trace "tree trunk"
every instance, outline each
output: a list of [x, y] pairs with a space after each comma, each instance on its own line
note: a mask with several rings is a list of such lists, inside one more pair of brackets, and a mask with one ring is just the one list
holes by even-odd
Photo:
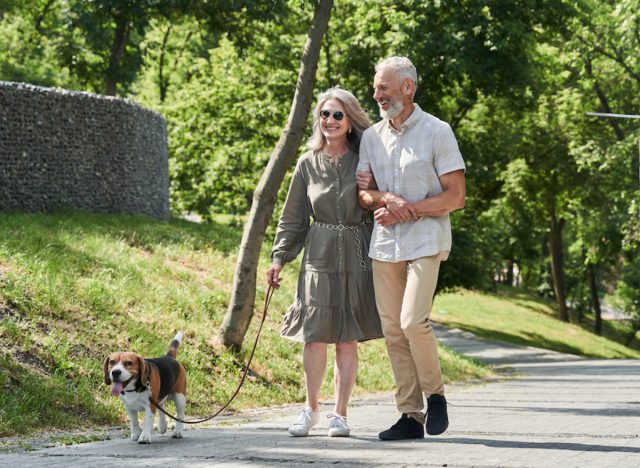
[[172, 27], [172, 25], [169, 25], [164, 34], [161, 49], [161, 53], [159, 59], [158, 83], [159, 87], [160, 102], [163, 103], [165, 102], [168, 85], [168, 78], [165, 78], [164, 73], [164, 66], [167, 43], [169, 38]]
[[129, 22], [125, 16], [116, 18], [116, 28], [109, 61], [109, 64], [106, 75], [106, 95], [115, 96], [117, 89], [117, 85], [119, 78], [120, 66], [128, 40], [131, 28]]
[[552, 278], [554, 291], [558, 310], [559, 318], [565, 322], [569, 322], [569, 318], [568, 309], [566, 303], [563, 258], [563, 253], [562, 232], [564, 225], [564, 220], [558, 220], [554, 211], [550, 211], [550, 228], [549, 243], [551, 259]]
[[303, 137], [312, 101], [315, 79], [323, 38], [327, 28], [334, 0], [318, 0], [302, 57], [295, 94], [286, 126], [271, 156], [265, 171], [254, 193], [248, 221], [245, 225], [236, 268], [230, 304], [215, 342], [233, 350], [240, 349], [254, 311], [257, 270], [261, 248], [268, 225], [271, 220], [279, 188], [294, 160]]
[[602, 317], [601, 308], [598, 296], [597, 289], [596, 276], [594, 264], [590, 263], [588, 265], [588, 270], [591, 298], [595, 319], [595, 323], [594, 330], [597, 335], [602, 335]]

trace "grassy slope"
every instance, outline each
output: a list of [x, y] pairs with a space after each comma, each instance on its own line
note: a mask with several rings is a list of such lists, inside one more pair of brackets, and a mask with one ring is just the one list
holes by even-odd
[[[640, 358], [640, 351], [626, 347], [619, 343], [603, 337], [599, 337], [585, 329], [589, 322], [584, 327], [576, 324], [569, 324], [559, 321], [551, 303], [520, 291], [506, 288], [495, 294], [464, 291], [441, 294], [436, 297], [432, 317], [436, 321], [464, 329], [486, 338], [545, 348], [561, 352], [597, 358]], [[614, 324], [604, 322], [604, 333], [623, 341], [624, 337]]]
[[[72, 214], [0, 214], [0, 337], [3, 343], [0, 353], [0, 436], [46, 428], [64, 428], [126, 421], [120, 400], [111, 396], [103, 381], [102, 364], [109, 351], [130, 349], [149, 357], [163, 354], [177, 329], [185, 331], [186, 339], [178, 354], [189, 374], [188, 416], [207, 415], [229, 397], [237, 384], [245, 354], [237, 356], [218, 350], [211, 344], [226, 311], [242, 228], [221, 222], [202, 225], [179, 220], [160, 222], [137, 216]], [[284, 286], [275, 294], [252, 367], [253, 374], [230, 408], [234, 410], [303, 400], [301, 346], [278, 337], [281, 318], [294, 293], [296, 268], [285, 268]], [[393, 389], [393, 382], [382, 339], [362, 344], [356, 394]], [[472, 379], [488, 375], [488, 370], [443, 348], [441, 358], [446, 381]], [[263, 276], [268, 262], [266, 242], [258, 279], [258, 309], [264, 301]], [[327, 375], [322, 392], [328, 397], [332, 394], [331, 373]], [[257, 319], [247, 333], [246, 344], [254, 341]]]

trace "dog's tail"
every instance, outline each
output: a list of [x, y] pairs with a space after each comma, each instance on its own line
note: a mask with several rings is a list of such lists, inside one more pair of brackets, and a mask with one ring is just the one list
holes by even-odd
[[178, 331], [172, 341], [167, 352], [167, 355], [176, 358], [177, 354], [177, 351], [183, 339], [183, 333], [180, 331]]

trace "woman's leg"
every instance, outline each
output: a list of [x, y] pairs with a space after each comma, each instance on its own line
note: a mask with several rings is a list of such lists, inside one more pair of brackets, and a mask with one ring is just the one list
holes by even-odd
[[356, 381], [358, 362], [358, 344], [355, 340], [353, 341], [336, 343], [336, 357], [334, 369], [334, 380], [335, 402], [334, 413], [346, 417], [349, 400]]
[[316, 412], [319, 408], [319, 399], [320, 391], [324, 376], [326, 365], [327, 343], [305, 343], [303, 354], [303, 364], [304, 368], [306, 389], [307, 393], [306, 405]]

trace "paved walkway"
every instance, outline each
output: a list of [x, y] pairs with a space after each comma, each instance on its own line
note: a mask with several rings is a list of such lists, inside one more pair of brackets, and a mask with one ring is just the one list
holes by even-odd
[[325, 420], [306, 438], [292, 438], [284, 430], [299, 408], [290, 407], [233, 417], [215, 427], [188, 430], [182, 440], [171, 439], [168, 435], [154, 435], [151, 445], [139, 445], [123, 438], [64, 447], [51, 448], [23, 454], [0, 455], [0, 465], [32, 467], [108, 466], [131, 467], [285, 466], [395, 467], [406, 466], [489, 467], [640, 467], [640, 360], [589, 360], [539, 349], [480, 340], [468, 333], [436, 327], [440, 340], [460, 352], [499, 366], [508, 366], [517, 373], [510, 380], [447, 389], [451, 425], [445, 434], [416, 441], [381, 442], [376, 435], [398, 418], [392, 395], [385, 394], [355, 400], [349, 416], [353, 437], [343, 439], [327, 438]]

